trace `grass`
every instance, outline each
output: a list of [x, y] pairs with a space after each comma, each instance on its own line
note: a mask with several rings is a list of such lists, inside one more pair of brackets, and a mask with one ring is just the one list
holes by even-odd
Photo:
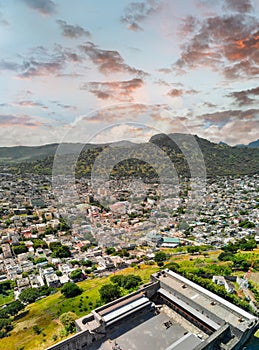
[[11, 290], [8, 295], [6, 295], [0, 294], [0, 308], [3, 305], [11, 302], [14, 301], [14, 294], [13, 290]]
[[[99, 278], [95, 278], [91, 280], [86, 280], [77, 284], [84, 290], [82, 294], [74, 298], [67, 299], [59, 292], [38, 301], [26, 307], [23, 317], [18, 317], [15, 322], [15, 327], [10, 336], [5, 338], [1, 339], [1, 349], [12, 350], [22, 350], [32, 349], [43, 350], [55, 343], [53, 336], [57, 336], [56, 342], [65, 339], [60, 336], [60, 333], [63, 328], [59, 321], [59, 316], [65, 312], [72, 311], [79, 317], [87, 314], [98, 305], [99, 297], [99, 288], [105, 283], [109, 282], [109, 277]], [[136, 268], [129, 268], [122, 270], [116, 273], [123, 274], [128, 274], [132, 273], [140, 276], [145, 284], [150, 280], [150, 275], [159, 269], [155, 266], [142, 265], [140, 269]], [[36, 325], [42, 330], [40, 334], [36, 335], [32, 328]]]

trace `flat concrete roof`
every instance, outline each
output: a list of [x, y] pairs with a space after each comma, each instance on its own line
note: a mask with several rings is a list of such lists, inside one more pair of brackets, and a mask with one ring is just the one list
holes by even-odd
[[174, 296], [167, 291], [162, 288], [161, 288], [157, 291], [161, 294], [165, 296], [169, 299], [170, 299], [178, 305], [184, 309], [189, 311], [190, 313], [203, 322], [211, 327], [212, 329], [217, 330], [221, 327], [220, 325], [216, 323], [212, 320], [207, 317], [206, 317], [201, 313], [198, 311], [194, 309], [189, 305], [186, 304], [186, 303], [179, 299]]
[[[203, 341], [190, 333], [183, 327], [162, 311], [160, 314], [156, 315], [153, 313], [149, 313], [149, 317], [145, 314], [134, 317], [134, 319], [127, 322], [123, 322], [115, 328], [110, 330], [109, 339], [107, 339], [102, 342], [98, 342], [89, 346], [88, 350], [111, 350], [115, 344], [118, 344], [118, 349], [125, 350], [192, 350]], [[165, 323], [171, 320], [171, 326], [166, 327]], [[129, 328], [129, 323], [132, 323], [132, 328]]]
[[[164, 277], [162, 273], [161, 276], [157, 278], [162, 282], [166, 284], [173, 289], [178, 293], [190, 299], [198, 305], [199, 305], [204, 309], [206, 309], [213, 313], [226, 322], [241, 330], [245, 330], [247, 328], [247, 324], [257, 318], [252, 315], [231, 303], [199, 286], [196, 284], [181, 276], [170, 271], [167, 271]], [[246, 322], [239, 322], [242, 316]], [[187, 284], [187, 288], [183, 288], [183, 284]], [[213, 306], [212, 301], [217, 301]]]

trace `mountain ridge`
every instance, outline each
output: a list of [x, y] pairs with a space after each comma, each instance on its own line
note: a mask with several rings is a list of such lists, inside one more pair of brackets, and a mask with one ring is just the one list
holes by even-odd
[[[151, 178], [157, 176], [155, 170], [162, 166], [159, 157], [166, 155], [168, 160], [175, 168], [178, 174], [186, 176], [191, 176], [192, 169], [197, 169], [205, 166], [208, 176], [221, 175], [255, 174], [259, 173], [259, 147], [233, 147], [228, 145], [215, 143], [196, 135], [176, 133], [177, 134], [159, 134], [152, 136], [148, 142], [140, 144], [125, 141], [102, 144], [88, 144], [84, 145], [79, 143], [52, 144], [40, 146], [17, 146], [12, 148], [0, 147], [0, 165], [20, 174], [24, 173], [51, 174], [53, 166], [54, 159], [64, 159], [64, 171], [69, 171], [70, 163], [66, 161], [72, 158], [76, 159], [76, 175], [79, 177], [85, 176], [87, 177], [91, 176], [92, 167], [99, 155], [110, 146], [115, 149], [120, 149], [129, 158], [122, 161], [115, 160], [111, 176], [116, 177], [123, 177], [131, 175], [135, 176]], [[161, 149], [155, 159], [156, 164], [152, 164], [149, 153], [156, 149]], [[131, 148], [137, 148], [140, 155], [136, 160], [134, 153], [129, 153]], [[150, 148], [151, 143], [158, 148]]]

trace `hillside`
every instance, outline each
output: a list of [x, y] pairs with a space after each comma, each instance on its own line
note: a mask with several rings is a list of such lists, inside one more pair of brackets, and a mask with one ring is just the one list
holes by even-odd
[[[217, 144], [197, 136], [181, 134], [173, 134], [171, 135], [159, 134], [152, 137], [148, 143], [138, 144], [123, 142], [113, 144], [111, 150], [116, 150], [115, 153], [109, 152], [110, 159], [115, 165], [110, 175], [115, 178], [131, 176], [139, 176], [146, 179], [156, 178], [157, 176], [155, 169], [160, 169], [167, 170], [168, 165], [174, 165], [178, 175], [190, 176], [190, 170], [202, 168], [205, 164], [207, 176], [222, 175], [239, 175], [259, 173], [259, 148], [237, 147], [232, 147], [225, 144]], [[58, 144], [52, 144], [38, 147], [10, 147], [0, 148], [0, 162], [6, 171], [20, 173], [52, 174], [54, 156], [58, 148]], [[58, 170], [64, 173], [70, 170], [73, 165], [73, 154], [77, 154], [77, 151], [83, 149], [76, 163], [76, 173], [78, 177], [87, 176], [91, 176], [92, 166], [99, 155], [105, 156], [109, 144], [93, 145], [71, 144], [62, 144], [61, 151], [56, 157], [63, 168]], [[103, 167], [103, 162], [99, 166], [101, 171]], [[167, 164], [165, 164], [165, 159], [167, 159]], [[119, 158], [124, 160], [118, 161]]]

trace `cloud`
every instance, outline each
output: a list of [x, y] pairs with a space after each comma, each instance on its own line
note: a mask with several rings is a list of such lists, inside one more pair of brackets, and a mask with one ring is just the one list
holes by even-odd
[[167, 94], [168, 96], [173, 97], [179, 97], [185, 94], [194, 94], [198, 93], [198, 91], [194, 89], [187, 90], [181, 89], [171, 89]]
[[[216, 16], [207, 18], [200, 22], [193, 35], [188, 37], [186, 42], [182, 46], [182, 51], [180, 59], [176, 62], [176, 67], [181, 68], [196, 68], [202, 66], [208, 66], [215, 70], [222, 70], [227, 78], [232, 79], [240, 77], [248, 78], [253, 76], [258, 70], [259, 59], [258, 55], [259, 41], [258, 20], [254, 17], [243, 14], [237, 14], [228, 16]], [[185, 22], [188, 24], [191, 18], [187, 17]]]
[[250, 0], [225, 0], [224, 3], [223, 8], [228, 10], [237, 12], [242, 13], [249, 12], [253, 10], [253, 6]]
[[207, 138], [213, 142], [218, 142], [223, 141], [230, 145], [244, 144], [248, 144], [252, 140], [257, 140], [259, 137], [259, 120], [241, 120], [236, 119], [228, 122], [224, 126], [220, 127], [216, 125], [212, 125], [205, 129], [198, 127], [197, 129], [193, 128], [193, 132], [198, 134], [201, 137]]
[[112, 99], [123, 102], [132, 102], [133, 98], [132, 94], [139, 88], [143, 87], [143, 80], [136, 78], [128, 81], [106, 82], [92, 82], [84, 84], [80, 89], [86, 89], [92, 93], [98, 98], [104, 100], [108, 99]]
[[229, 110], [221, 112], [209, 113], [198, 116], [197, 119], [201, 121], [201, 122], [204, 126], [205, 129], [213, 125], [215, 125], [221, 128], [225, 125], [231, 121], [237, 121], [254, 120], [254, 121], [258, 120], [259, 116], [259, 109], [250, 109], [245, 111], [239, 110]]
[[64, 62], [59, 60], [51, 62], [39, 62], [35, 60], [31, 60], [26, 62], [25, 67], [26, 65], [26, 67], [22, 73], [18, 75], [18, 77], [23, 78], [32, 78], [38, 76], [46, 76], [54, 74], [57, 74], [64, 66]]
[[[232, 97], [235, 99], [239, 106], [249, 105], [255, 102], [256, 102], [256, 96], [259, 96], [259, 87], [256, 87], [256, 88], [240, 91], [236, 91], [229, 94], [228, 96]], [[257, 101], [258, 103], [258, 98]]]
[[80, 46], [81, 49], [90, 59], [98, 68], [100, 72], [104, 74], [121, 72], [126, 73], [136, 74], [141, 77], [145, 76], [148, 74], [141, 70], [136, 69], [126, 64], [121, 56], [118, 51], [107, 50], [99, 49], [93, 42], [88, 42]]
[[113, 106], [110, 106], [99, 110], [87, 116], [84, 115], [77, 118], [74, 124], [76, 124], [82, 120], [93, 123], [97, 124], [101, 123], [105, 123], [109, 125], [112, 123], [128, 122], [133, 121], [135, 122], [136, 120], [143, 121], [143, 118], [156, 112], [162, 110], [166, 108], [166, 105], [155, 104], [153, 105], [149, 105], [137, 103], [120, 103]]
[[14, 62], [5, 60], [0, 60], [0, 70], [3, 71], [7, 70], [8, 71], [17, 71], [21, 66], [18, 64]]
[[65, 110], [68, 110], [73, 111], [77, 110], [77, 107], [72, 105], [66, 104], [61, 103], [57, 101], [51, 101], [57, 105], [55, 106], [57, 106]]
[[30, 100], [21, 100], [23, 101], [16, 102], [15, 105], [21, 107], [30, 108], [39, 107], [43, 109], [48, 109], [48, 107], [43, 104], [39, 102], [37, 102]]
[[168, 74], [172, 72], [172, 69], [170, 68], [159, 68], [157, 71], [164, 74]]
[[[75, 52], [72, 51], [59, 45], [55, 45], [54, 49], [51, 53], [50, 51], [44, 47], [38, 47], [31, 49], [34, 57], [24, 59], [23, 64], [16, 64], [16, 65], [11, 62], [10, 68], [12, 68], [18, 72], [18, 78], [31, 78], [39, 76], [60, 75], [65, 67], [67, 63], [71, 62], [76, 64], [83, 61], [83, 57]], [[1, 68], [1, 62], [0, 65]]]
[[55, 45], [54, 49], [51, 53], [47, 48], [41, 46], [33, 48], [29, 50], [29, 54], [31, 54], [31, 57], [26, 57], [22, 58], [22, 62], [17, 62], [5, 60], [4, 59], [0, 60], [0, 71], [12, 71], [17, 73], [17, 77], [22, 79], [31, 78], [38, 76], [61, 75], [62, 71], [65, 67], [67, 63], [71, 63], [76, 64], [81, 63], [85, 58], [81, 55], [59, 45]]
[[34, 10], [39, 12], [40, 14], [45, 15], [50, 15], [56, 12], [56, 6], [54, 2], [50, 0], [22, 0], [24, 3]]
[[210, 108], [214, 108], [218, 106], [210, 102], [204, 102], [203, 104], [204, 106]]
[[181, 37], [185, 37], [191, 35], [197, 28], [200, 23], [196, 17], [192, 16], [188, 16], [183, 19], [182, 18], [182, 22], [180, 26], [179, 34]]
[[35, 121], [32, 117], [25, 115], [0, 115], [0, 125], [2, 129], [2, 127], [17, 126], [31, 128], [36, 128], [43, 124], [39, 121]]
[[164, 80], [163, 79], [159, 79], [155, 81], [155, 84], [162, 86], [170, 86], [170, 84]]
[[2, 13], [0, 11], [0, 25], [3, 26], [9, 26], [9, 22], [4, 18], [3, 17]]
[[80, 26], [76, 25], [70, 25], [66, 23], [68, 22], [61, 20], [57, 20], [57, 22], [59, 25], [62, 31], [63, 36], [69, 38], [74, 39], [79, 38], [83, 36], [90, 37], [90, 32], [86, 30]]
[[148, 1], [138, 2], [133, 2], [128, 5], [125, 9], [124, 14], [121, 18], [121, 22], [127, 24], [127, 28], [134, 31], [138, 31], [143, 30], [143, 29], [140, 24], [145, 19], [159, 10], [161, 2], [160, 0], [146, 0]]

